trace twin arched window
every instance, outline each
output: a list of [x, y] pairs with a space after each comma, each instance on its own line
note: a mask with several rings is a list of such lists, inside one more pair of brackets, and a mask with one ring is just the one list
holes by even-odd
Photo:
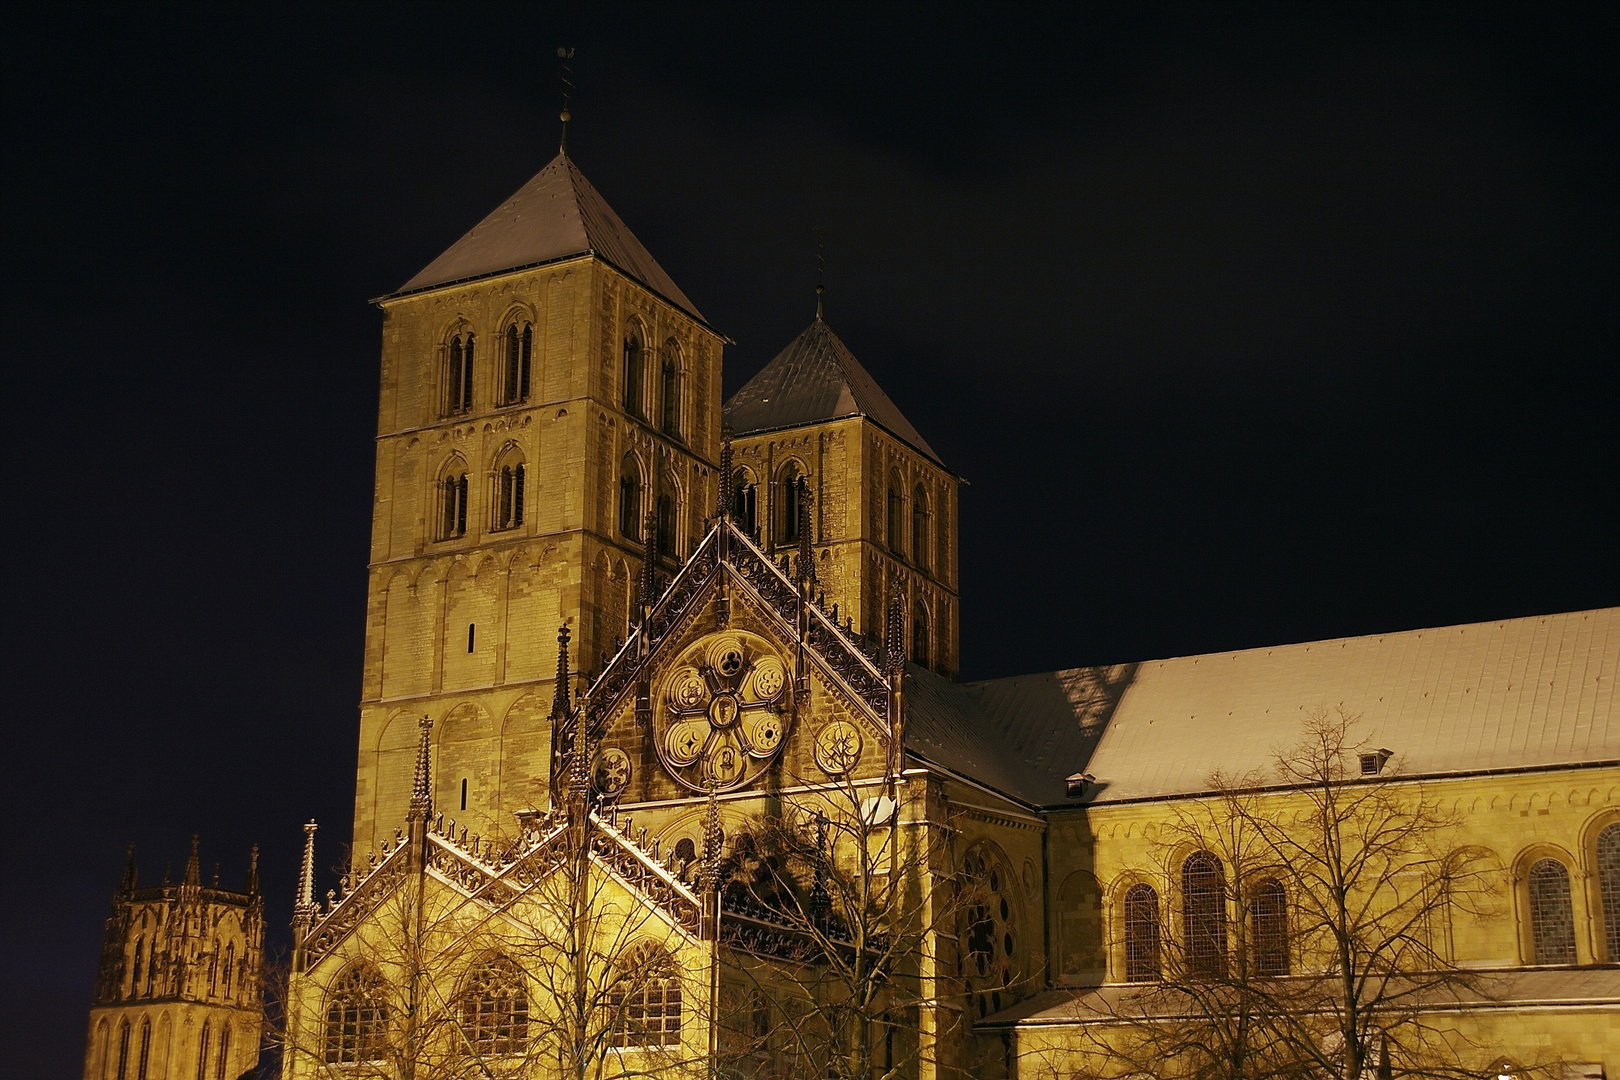
[[655, 942], [647, 941], [631, 949], [621, 960], [614, 985], [607, 996], [613, 1013], [612, 1044], [617, 1047], [673, 1045], [679, 1042], [682, 1011], [682, 996], [677, 968], [669, 954]]
[[733, 520], [742, 531], [757, 538], [757, 489], [751, 475], [744, 470], [738, 470], [733, 477], [732, 512]]
[[475, 336], [471, 331], [457, 334], [451, 338], [447, 351], [444, 384], [445, 404], [444, 411], [446, 415], [464, 413], [472, 409]]
[[444, 474], [439, 486], [439, 540], [458, 538], [465, 535], [467, 529], [468, 481], [464, 466], [458, 462]]
[[781, 508], [778, 534], [782, 543], [796, 543], [800, 538], [800, 521], [802, 514], [803, 490], [800, 485], [804, 475], [798, 464], [790, 461], [781, 469], [779, 482], [781, 498], [780, 502]]
[[525, 478], [526, 465], [521, 456], [514, 451], [502, 457], [496, 472], [495, 512], [493, 526], [496, 531], [520, 527], [524, 523]]
[[522, 974], [512, 962], [496, 956], [472, 973], [462, 994], [460, 1005], [462, 1028], [467, 1041], [479, 1056], [507, 1056], [523, 1053], [528, 1045], [529, 1003]]
[[526, 400], [529, 395], [533, 334], [532, 325], [526, 322], [520, 326], [515, 323], [507, 327], [505, 334], [505, 351], [501, 387], [501, 404], [512, 404]]
[[355, 966], [340, 976], [330, 992], [325, 1020], [323, 1055], [325, 1062], [336, 1064], [366, 1063], [384, 1060], [389, 1012], [386, 996], [386, 985], [380, 975], [365, 966]]

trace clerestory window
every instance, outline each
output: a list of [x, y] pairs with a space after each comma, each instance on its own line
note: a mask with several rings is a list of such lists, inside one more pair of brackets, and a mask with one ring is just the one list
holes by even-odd
[[1125, 976], [1127, 982], [1151, 982], [1160, 979], [1160, 914], [1158, 893], [1151, 887], [1143, 882], [1128, 889], [1124, 898]]
[[1531, 865], [1528, 877], [1529, 907], [1535, 964], [1570, 964], [1576, 961], [1575, 930], [1568, 868], [1557, 859], [1543, 858]]
[[1252, 899], [1251, 914], [1255, 973], [1264, 976], [1286, 976], [1290, 969], [1287, 923], [1286, 895], [1282, 885], [1275, 879], [1269, 878], [1259, 882]]
[[1224, 873], [1220, 860], [1208, 852], [1196, 852], [1184, 862], [1182, 869], [1185, 962], [1187, 973], [1192, 977], [1222, 978], [1226, 971], [1226, 919]]
[[1599, 833], [1596, 844], [1595, 859], [1599, 881], [1599, 890], [1608, 960], [1612, 963], [1620, 962], [1620, 821], [1607, 826]]
[[672, 338], [664, 343], [661, 359], [660, 384], [660, 428], [668, 436], [680, 438], [681, 430], [680, 360], [678, 343]]

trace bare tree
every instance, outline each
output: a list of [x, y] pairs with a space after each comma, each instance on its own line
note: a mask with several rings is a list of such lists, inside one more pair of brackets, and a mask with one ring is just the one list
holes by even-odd
[[1449, 947], [1449, 929], [1455, 918], [1489, 919], [1500, 911], [1490, 851], [1460, 841], [1460, 822], [1420, 780], [1404, 781], [1387, 763], [1387, 754], [1360, 739], [1357, 717], [1324, 711], [1307, 716], [1299, 744], [1276, 753], [1273, 775], [1213, 776], [1210, 796], [1184, 804], [1158, 833], [1158, 881], [1167, 882], [1180, 919], [1156, 915], [1148, 946], [1140, 925], [1128, 931], [1127, 948], [1152, 952], [1151, 965], [1133, 954], [1143, 986], [1120, 997], [1110, 1023], [1095, 1025], [1087, 1039], [1101, 1074], [1209, 1079], [1303, 1077], [1315, 1080], [1365, 1080], [1388, 1077], [1449, 1078], [1479, 1075], [1485, 1056], [1441, 1018], [1445, 1007], [1490, 996], [1489, 977], [1458, 964]]

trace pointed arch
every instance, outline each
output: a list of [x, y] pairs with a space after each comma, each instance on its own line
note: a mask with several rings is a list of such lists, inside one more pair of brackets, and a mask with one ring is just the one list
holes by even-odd
[[919, 568], [927, 568], [929, 561], [930, 539], [930, 504], [925, 485], [919, 481], [914, 487], [912, 495], [911, 528], [911, 549], [913, 561]]
[[665, 469], [661, 476], [655, 503], [656, 547], [659, 557], [680, 560], [682, 548], [681, 521], [684, 504], [683, 487], [679, 479], [672, 470]]
[[621, 370], [622, 386], [622, 404], [626, 413], [638, 418], [644, 418], [644, 357], [646, 336], [640, 320], [634, 316], [627, 322], [623, 344], [623, 357]]
[[621, 462], [619, 488], [619, 532], [624, 539], [634, 542], [640, 542], [642, 529], [643, 473], [641, 462], [634, 452], [627, 452]]
[[897, 556], [904, 557], [904, 486], [898, 468], [891, 468], [888, 475], [887, 494], [886, 538], [887, 548]]
[[912, 611], [912, 632], [910, 661], [922, 667], [929, 667], [931, 663], [930, 642], [930, 632], [931, 620], [927, 606], [919, 599], [915, 604]]
[[666, 435], [679, 439], [682, 433], [682, 391], [683, 377], [681, 348], [675, 337], [670, 337], [664, 343], [660, 351], [659, 386], [660, 390], [659, 411], [660, 428]]
[[498, 954], [482, 958], [469, 972], [458, 996], [463, 1034], [472, 1051], [483, 1057], [506, 1057], [522, 1053], [527, 1049], [529, 1040], [529, 997], [521, 970], [509, 959]]
[[205, 1019], [200, 1030], [198, 1046], [198, 1056], [196, 1074], [196, 1080], [207, 1080], [207, 1069], [210, 1056], [212, 1028], [210, 1020]]
[[330, 1064], [354, 1064], [384, 1061], [390, 1010], [387, 998], [387, 984], [380, 974], [366, 964], [356, 964], [345, 971], [335, 980], [328, 992], [323, 1035], [323, 1059]]

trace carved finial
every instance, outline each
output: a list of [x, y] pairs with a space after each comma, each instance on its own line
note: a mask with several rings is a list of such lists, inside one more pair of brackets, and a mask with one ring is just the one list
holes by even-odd
[[644, 523], [643, 540], [643, 564], [640, 577], [639, 590], [639, 603], [644, 612], [652, 606], [656, 599], [657, 522], [655, 514], [649, 513]]
[[120, 886], [121, 890], [126, 891], [132, 890], [136, 886], [138, 873], [135, 858], [135, 845], [132, 841], [128, 846], [126, 864]]
[[319, 825], [312, 820], [304, 825], [305, 841], [301, 864], [297, 896], [294, 909], [295, 917], [307, 917], [313, 914], [315, 906], [314, 871], [315, 859], [315, 835]]
[[556, 681], [554, 688], [554, 698], [550, 718], [554, 725], [564, 720], [570, 712], [569, 661], [568, 647], [571, 635], [569, 627], [565, 624], [559, 627]]
[[732, 516], [734, 499], [733, 482], [733, 463], [732, 428], [726, 424], [722, 429], [718, 501], [716, 509], [716, 517], [720, 519], [728, 519]]
[[187, 885], [195, 886], [200, 884], [200, 877], [198, 856], [199, 834], [194, 831], [191, 841], [190, 851], [185, 869], [183, 882]]
[[258, 869], [259, 849], [257, 844], [253, 844], [250, 849], [250, 861], [245, 890], [250, 896], [258, 893], [260, 886]]
[[708, 798], [704, 825], [702, 859], [702, 882], [704, 890], [718, 889], [719, 867], [723, 834], [719, 822], [718, 801], [719, 781], [711, 778], [708, 783]]
[[425, 715], [419, 719], [420, 736], [409, 815], [412, 820], [426, 821], [432, 816], [431, 782], [431, 731], [434, 721]]
[[811, 533], [812, 512], [811, 505], [813, 498], [807, 477], [801, 475], [795, 482], [798, 489], [798, 551], [795, 570], [795, 580], [807, 596], [812, 594], [817, 583]]
[[886, 632], [887, 660], [888, 669], [892, 674], [903, 670], [906, 658], [903, 640], [904, 631], [902, 589], [897, 585], [891, 592], [888, 606]]

